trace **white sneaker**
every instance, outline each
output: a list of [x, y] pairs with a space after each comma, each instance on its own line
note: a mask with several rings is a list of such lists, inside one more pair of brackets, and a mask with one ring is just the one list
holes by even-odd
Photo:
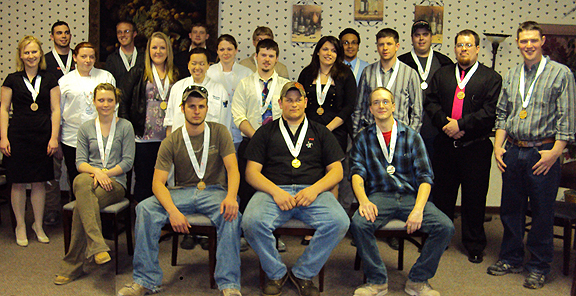
[[410, 295], [415, 296], [440, 296], [440, 293], [437, 291], [432, 289], [431, 285], [427, 282], [423, 282], [419, 283], [413, 282], [411, 280], [407, 280], [405, 288], [405, 292]]
[[386, 283], [384, 284], [379, 284], [381, 285], [373, 284], [365, 284], [358, 287], [354, 292], [354, 296], [383, 296], [387, 294], [388, 290], [388, 284]]
[[223, 296], [242, 296], [242, 295], [238, 289], [230, 288], [222, 290], [222, 292]]

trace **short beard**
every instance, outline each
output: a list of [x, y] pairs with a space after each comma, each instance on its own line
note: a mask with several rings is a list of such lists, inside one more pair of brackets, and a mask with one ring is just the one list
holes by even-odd
[[194, 123], [189, 120], [186, 118], [186, 121], [190, 124], [194, 126], [199, 126], [203, 124], [204, 124], [205, 120], [204, 118], [200, 123]]

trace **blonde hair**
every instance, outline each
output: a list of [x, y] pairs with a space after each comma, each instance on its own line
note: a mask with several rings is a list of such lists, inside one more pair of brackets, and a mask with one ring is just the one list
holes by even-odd
[[176, 81], [177, 71], [174, 66], [173, 59], [173, 51], [170, 39], [167, 35], [161, 32], [154, 32], [148, 40], [145, 56], [145, 69], [143, 79], [152, 82], [154, 82], [151, 59], [150, 54], [150, 50], [151, 42], [153, 38], [157, 38], [163, 40], [166, 44], [167, 54], [166, 63], [165, 61], [166, 76], [169, 80], [169, 83], [173, 83]]
[[46, 63], [43, 50], [42, 49], [42, 44], [36, 37], [29, 35], [27, 36], [26, 36], [18, 43], [18, 47], [16, 61], [16, 70], [19, 71], [23, 71], [24, 69], [24, 64], [21, 58], [21, 53], [24, 49], [27, 46], [31, 43], [35, 42], [38, 46], [41, 57], [40, 58], [39, 69], [44, 70], [46, 69]]
[[120, 89], [109, 83], [99, 83], [95, 88], [93, 94], [93, 99], [95, 102], [97, 95], [98, 91], [111, 91], [114, 93], [115, 97], [115, 103], [117, 104], [121, 101], [122, 97], [122, 93]]

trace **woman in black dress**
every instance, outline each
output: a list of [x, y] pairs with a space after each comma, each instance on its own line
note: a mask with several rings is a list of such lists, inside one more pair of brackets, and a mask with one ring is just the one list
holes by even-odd
[[[44, 232], [42, 226], [45, 197], [45, 182], [54, 179], [53, 163], [52, 156], [58, 149], [58, 137], [60, 125], [60, 91], [56, 78], [45, 71], [46, 65], [40, 41], [32, 36], [26, 36], [19, 42], [16, 61], [17, 72], [9, 74], [1, 89], [0, 120], [0, 150], [4, 155], [4, 161], [7, 171], [8, 182], [12, 183], [11, 198], [13, 210], [16, 218], [16, 240], [17, 244], [24, 247], [28, 245], [25, 222], [26, 184], [31, 184], [31, 200], [35, 221], [32, 227], [40, 243], [48, 243], [49, 239]], [[13, 109], [13, 116], [9, 119], [10, 105]]]

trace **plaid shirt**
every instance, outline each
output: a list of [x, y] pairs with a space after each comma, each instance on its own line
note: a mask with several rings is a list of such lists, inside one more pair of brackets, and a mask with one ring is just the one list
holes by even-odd
[[385, 158], [377, 138], [377, 129], [374, 123], [361, 131], [355, 139], [350, 155], [351, 164], [350, 173], [350, 180], [352, 175], [357, 174], [363, 178], [365, 182], [365, 189], [368, 196], [376, 192], [396, 192], [417, 194], [420, 183], [426, 183], [433, 184], [433, 173], [429, 159], [422, 139], [419, 134], [399, 121], [396, 121], [398, 125], [398, 137], [393, 157], [392, 164], [395, 168], [394, 174], [388, 174], [386, 170], [388, 163]]

